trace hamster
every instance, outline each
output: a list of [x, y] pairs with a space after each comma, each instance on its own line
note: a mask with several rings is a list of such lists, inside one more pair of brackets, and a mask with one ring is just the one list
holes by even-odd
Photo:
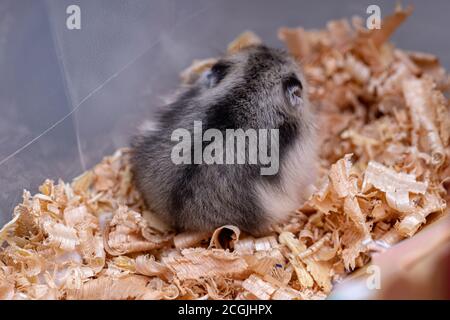
[[[179, 231], [211, 231], [218, 227], [232, 224], [253, 235], [262, 235], [270, 231], [271, 225], [285, 221], [290, 214], [300, 207], [306, 196], [308, 186], [315, 181], [316, 151], [316, 128], [314, 116], [307, 94], [307, 83], [297, 63], [284, 51], [261, 45], [254, 45], [220, 59], [191, 85], [182, 89], [172, 102], [165, 106], [157, 119], [156, 126], [134, 138], [132, 142], [132, 157], [131, 162], [134, 181], [150, 210]], [[278, 172], [265, 176], [260, 169], [266, 165], [261, 162], [239, 164], [173, 163], [173, 148], [179, 141], [173, 141], [173, 132], [180, 128], [192, 133], [195, 121], [200, 122], [204, 131], [212, 128], [224, 133], [229, 129], [270, 129], [278, 129], [278, 142], [274, 146], [267, 141], [269, 152], [278, 153]], [[251, 149], [248, 140], [245, 145], [247, 157], [261, 150], [261, 146]], [[202, 152], [210, 143], [204, 140], [201, 144]], [[189, 152], [194, 153], [194, 147]]]

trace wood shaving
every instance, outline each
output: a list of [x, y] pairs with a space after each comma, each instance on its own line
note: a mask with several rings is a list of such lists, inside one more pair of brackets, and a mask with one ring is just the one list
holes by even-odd
[[250, 275], [250, 277], [245, 280], [242, 284], [242, 287], [251, 293], [259, 299], [264, 300], [269, 300], [276, 290], [276, 288], [269, 283], [263, 280], [257, 276], [255, 275]]
[[228, 45], [227, 51], [230, 55], [231, 54], [238, 52], [243, 49], [251, 46], [261, 44], [261, 40], [257, 35], [250, 31], [246, 31], [241, 34], [233, 41]]
[[[445, 159], [444, 147], [442, 143], [440, 134], [437, 125], [439, 119], [430, 113], [437, 113], [437, 105], [432, 103], [431, 98], [434, 93], [433, 86], [433, 82], [420, 79], [407, 79], [402, 82], [403, 93], [405, 97], [406, 103], [410, 108], [411, 117], [415, 131], [420, 131], [422, 128], [425, 132], [424, 135], [426, 138], [430, 149], [432, 162], [435, 165], [441, 165]], [[448, 140], [447, 132], [441, 132], [445, 140]]]
[[[331, 291], [334, 283], [370, 262], [370, 252], [376, 245], [391, 246], [405, 238], [410, 237], [428, 225], [433, 216], [446, 214], [450, 197], [449, 162], [450, 119], [449, 102], [445, 95], [449, 78], [435, 56], [426, 53], [402, 51], [387, 41], [397, 27], [411, 14], [411, 9], [399, 10], [384, 20], [382, 30], [365, 30], [361, 19], [331, 21], [323, 30], [306, 30], [302, 28], [281, 28], [278, 34], [290, 53], [299, 61], [310, 84], [309, 93], [319, 120], [320, 174], [315, 191], [307, 202], [294, 213], [290, 222], [273, 228], [274, 232], [261, 238], [250, 237], [234, 226], [224, 226], [211, 233], [187, 233], [177, 234], [149, 212], [132, 183], [129, 161], [130, 150], [121, 149], [69, 183], [46, 180], [34, 196], [25, 190], [22, 203], [15, 208], [13, 218], [0, 231], [0, 299], [324, 299]], [[195, 62], [181, 74], [183, 83], [191, 83], [214, 64], [215, 58]], [[229, 45], [228, 52], [236, 52], [247, 46], [262, 42], [254, 33], [246, 32]]]
[[184, 249], [179, 256], [164, 259], [165, 264], [175, 273], [180, 280], [191, 279], [195, 279], [203, 277], [224, 276], [238, 276], [244, 272], [245, 272], [248, 266], [244, 259], [236, 254], [221, 250], [214, 249], [210, 250], [206, 250], [202, 248], [197, 248], [193, 249]]
[[222, 249], [229, 248], [233, 248], [238, 241], [240, 236], [240, 230], [236, 226], [230, 225], [226, 225], [215, 230], [211, 237], [210, 247], [218, 248]]

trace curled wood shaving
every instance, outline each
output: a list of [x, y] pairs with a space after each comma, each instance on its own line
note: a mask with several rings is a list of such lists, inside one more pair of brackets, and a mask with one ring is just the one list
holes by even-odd
[[267, 256], [259, 257], [255, 255], [249, 255], [244, 257], [245, 260], [248, 265], [248, 269], [253, 272], [265, 276], [263, 275], [270, 274], [276, 267], [277, 263], [277, 259], [273, 258], [275, 257]]
[[414, 205], [410, 202], [409, 193], [425, 194], [428, 184], [425, 182], [417, 182], [415, 175], [398, 172], [374, 161], [370, 161], [365, 172], [362, 189], [367, 190], [372, 186], [386, 193], [387, 204], [393, 208], [401, 212], [410, 212], [414, 209]]
[[319, 240], [316, 242], [306, 250], [297, 255], [301, 259], [303, 259], [317, 252], [324, 246], [325, 242], [329, 241], [331, 237], [329, 233], [328, 233]]
[[46, 219], [43, 223], [43, 230], [48, 235], [44, 243], [57, 248], [68, 251], [74, 250], [77, 245], [79, 244], [79, 240], [75, 229], [49, 219]]
[[145, 251], [160, 248], [167, 244], [171, 238], [171, 235], [152, 235], [149, 230], [145, 221], [139, 213], [129, 210], [125, 207], [120, 206], [118, 211], [114, 216], [109, 226], [109, 233], [106, 234], [105, 241], [105, 248], [111, 255], [121, 255], [127, 253]]
[[365, 241], [365, 236], [361, 232], [350, 229], [346, 231], [344, 235], [345, 237], [342, 241], [346, 243], [346, 248], [342, 252], [342, 260], [344, 265], [347, 270], [351, 270], [355, 269], [356, 265], [356, 261], [361, 253], [367, 252], [367, 247]]
[[[434, 118], [431, 114], [433, 105], [430, 106], [431, 102], [431, 95], [433, 92], [433, 85], [421, 79], [408, 79], [403, 81], [402, 85], [403, 91], [407, 105], [410, 107], [411, 116], [415, 130], [418, 131], [422, 129], [425, 130], [425, 136], [427, 139], [431, 149], [432, 163], [437, 166], [440, 166], [445, 160], [446, 153], [445, 155], [443, 144], [437, 127]], [[444, 133], [445, 139], [449, 139], [446, 137], [447, 133]]]
[[91, 280], [83, 284], [80, 289], [68, 290], [67, 300], [91, 300], [95, 299], [110, 300], [115, 300], [135, 298], [139, 298], [145, 295], [150, 290], [146, 288], [148, 281], [145, 277], [135, 275], [131, 275], [116, 279], [109, 277], [102, 277]]
[[235, 254], [220, 250], [215, 249], [209, 250], [199, 248], [197, 249], [185, 249], [181, 252], [181, 256], [166, 259], [165, 264], [176, 274], [179, 279], [196, 279], [204, 277], [221, 276], [238, 276], [246, 271], [248, 265], [245, 260], [245, 259]]
[[147, 290], [141, 297], [142, 300], [171, 300], [175, 299], [180, 296], [180, 291], [178, 287], [174, 284], [167, 284], [155, 278], [151, 280], [147, 286]]
[[211, 233], [209, 232], [183, 232], [185, 233], [180, 233], [175, 236], [173, 240], [174, 242], [175, 247], [180, 249], [192, 247], [199, 244], [201, 241], [209, 239], [211, 237]]
[[370, 231], [370, 230], [366, 222], [366, 217], [363, 213], [359, 205], [358, 201], [356, 197], [346, 197], [344, 201], [344, 210], [345, 214], [349, 216], [350, 218], [365, 236], [365, 237], [369, 239], [371, 238]]
[[401, 241], [404, 237], [399, 233], [397, 229], [393, 228], [389, 230], [381, 236], [380, 241], [384, 242], [387, 246], [391, 246]]
[[259, 299], [262, 300], [269, 300], [276, 290], [276, 288], [270, 284], [271, 283], [266, 282], [257, 276], [255, 275], [251, 275], [250, 277], [245, 280], [242, 284], [242, 287], [251, 293]]
[[278, 243], [276, 237], [272, 236], [268, 236], [268, 237], [259, 238], [255, 240], [255, 250], [258, 251], [268, 251], [278, 246]]
[[285, 287], [277, 289], [272, 295], [271, 298], [273, 300], [304, 300], [304, 298], [300, 291], [295, 290], [291, 288]]
[[236, 242], [238, 242], [240, 234], [240, 230], [238, 227], [231, 225], [228, 225], [217, 228], [212, 235], [210, 245], [210, 249], [211, 247], [218, 248], [233, 248]]
[[8, 280], [2, 269], [2, 274], [0, 274], [0, 300], [12, 300], [14, 296], [15, 292], [15, 288], [14, 281]]
[[14, 266], [16, 270], [20, 270], [22, 274], [28, 277], [33, 277], [39, 275], [44, 269], [44, 261], [43, 257], [33, 250], [21, 248], [14, 245], [9, 247], [5, 251], [5, 261], [9, 261], [9, 265]]
[[350, 169], [352, 165], [351, 160], [350, 160], [353, 155], [349, 154], [344, 157], [345, 158], [340, 160], [335, 164], [332, 165], [329, 175], [330, 181], [332, 182], [334, 189], [338, 196], [338, 197], [343, 198], [347, 196], [355, 196], [357, 192], [356, 187], [354, 183], [350, 178]]
[[228, 53], [231, 54], [235, 53], [250, 46], [257, 45], [262, 43], [261, 39], [254, 33], [250, 31], [246, 31], [241, 34], [233, 41], [228, 45], [227, 50]]
[[308, 288], [313, 286], [313, 279], [327, 294], [331, 289], [331, 281], [330, 277], [331, 267], [327, 262], [316, 261], [308, 255], [304, 254], [307, 250], [306, 246], [303, 244], [290, 233], [285, 232], [280, 235], [280, 242], [288, 246], [294, 257], [290, 260], [297, 259], [293, 264], [300, 282], [304, 287]]
[[446, 202], [438, 196], [431, 194], [427, 194], [424, 199], [424, 205], [419, 209], [409, 214], [401, 221], [397, 227], [397, 229], [401, 235], [410, 237], [417, 231], [420, 226], [426, 222], [426, 217], [433, 212], [442, 211], [446, 208]]
[[135, 267], [137, 273], [148, 276], [156, 276], [161, 278], [167, 281], [169, 281], [173, 278], [173, 274], [169, 267], [164, 264], [160, 262], [156, 261], [154, 256], [143, 255], [136, 257], [136, 262]]
[[93, 172], [89, 170], [73, 180], [72, 187], [74, 192], [77, 193], [83, 193], [88, 191], [93, 182], [95, 177]]
[[255, 239], [251, 237], [248, 237], [244, 239], [241, 239], [234, 244], [235, 252], [241, 253], [244, 254], [253, 254], [255, 250]]

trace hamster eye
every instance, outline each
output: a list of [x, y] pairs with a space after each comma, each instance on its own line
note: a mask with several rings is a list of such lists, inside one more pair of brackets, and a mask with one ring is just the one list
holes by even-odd
[[287, 99], [290, 104], [291, 105], [295, 107], [300, 106], [303, 101], [303, 96], [302, 98], [303, 90], [303, 86], [301, 82], [295, 76], [291, 76], [284, 80], [284, 81], [283, 85], [285, 93]]
[[211, 88], [218, 84], [225, 77], [230, 66], [228, 64], [219, 61], [211, 67], [211, 69], [206, 72], [205, 77], [205, 81], [207, 88]]

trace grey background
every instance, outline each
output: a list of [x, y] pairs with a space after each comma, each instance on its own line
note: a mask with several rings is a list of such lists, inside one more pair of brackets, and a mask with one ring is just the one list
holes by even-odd
[[[229, 41], [246, 29], [253, 30], [270, 45], [282, 46], [275, 35], [279, 26], [302, 26], [308, 28], [323, 28], [328, 20], [359, 15], [365, 17], [368, 4], [380, 4], [383, 16], [392, 12], [396, 1], [336, 1], [332, 0], [312, 1], [253, 1], [183, 0], [178, 1], [100, 0], [79, 1], [53, 0], [0, 0], [0, 226], [10, 219], [14, 206], [19, 202], [24, 188], [35, 192], [39, 184], [46, 178], [69, 180], [128, 142], [136, 127], [144, 118], [151, 118], [154, 107], [162, 104], [162, 98], [176, 88], [179, 72], [194, 59], [220, 55]], [[449, 19], [450, 1], [410, 1], [402, 3], [415, 5], [415, 13], [396, 33], [393, 40], [400, 48], [432, 52], [439, 56], [446, 67], [450, 67]], [[66, 6], [77, 3], [81, 8], [82, 30], [69, 31], [66, 27]]]

